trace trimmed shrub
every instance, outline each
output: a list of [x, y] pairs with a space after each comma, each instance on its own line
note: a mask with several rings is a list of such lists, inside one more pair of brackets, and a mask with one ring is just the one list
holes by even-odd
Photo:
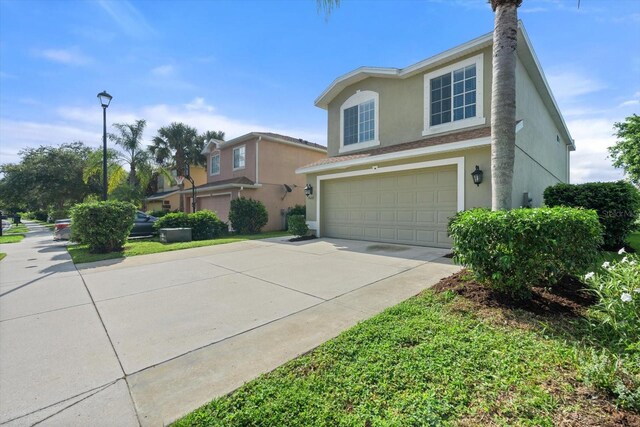
[[308, 226], [307, 226], [305, 218], [303, 215], [290, 215], [288, 218], [288, 231], [292, 234], [298, 236], [306, 236], [309, 230]]
[[31, 219], [46, 222], [48, 218], [48, 212], [43, 210], [36, 210], [38, 211], [33, 211], [24, 213], [22, 216], [26, 219]]
[[175, 213], [170, 213], [158, 219], [154, 224], [154, 229], [158, 230], [161, 228], [189, 228], [190, 224], [189, 219], [187, 214], [183, 212], [173, 212]]
[[262, 228], [268, 223], [268, 213], [263, 203], [259, 201], [249, 198], [240, 197], [231, 201], [230, 208], [229, 218], [232, 228], [237, 232], [241, 234], [254, 234], [259, 233]]
[[77, 204], [71, 209], [72, 227], [72, 239], [87, 244], [91, 253], [104, 253], [122, 250], [128, 236], [133, 226], [136, 209], [132, 203], [116, 201], [108, 201], [104, 202], [94, 202]]
[[556, 206], [580, 207], [597, 211], [600, 222], [604, 228], [604, 245], [606, 249], [616, 250], [623, 246], [626, 238], [636, 227], [635, 223], [640, 213], [640, 192], [628, 182], [619, 181], [617, 182], [599, 182], [580, 184], [559, 184], [546, 188], [544, 192], [544, 198], [545, 204], [551, 207]]
[[296, 205], [287, 209], [287, 216], [297, 215], [301, 215], [306, 217], [306, 206], [304, 205]]
[[203, 240], [215, 238], [225, 233], [228, 229], [227, 224], [220, 220], [214, 212], [207, 210], [201, 210], [188, 215], [188, 221], [192, 230], [192, 240]]
[[161, 210], [155, 210], [147, 211], [146, 213], [157, 218], [161, 218], [171, 213], [176, 213], [180, 211], [176, 209], [172, 211], [160, 209]]
[[579, 275], [585, 273], [597, 259], [599, 246], [602, 242], [602, 229], [595, 211], [571, 208], [557, 208], [515, 209], [508, 211], [492, 211], [485, 209], [476, 209], [460, 212], [452, 218], [449, 224], [449, 233], [453, 241], [453, 249], [456, 261], [468, 267], [478, 281], [487, 283], [495, 290], [518, 299], [528, 298], [532, 285], [553, 285], [566, 275]]
[[158, 230], [161, 228], [192, 228], [192, 240], [203, 240], [216, 238], [226, 233], [228, 228], [226, 223], [222, 222], [215, 213], [207, 210], [202, 210], [195, 213], [189, 214], [182, 212], [178, 212], [170, 213], [157, 220], [154, 224], [154, 229]]

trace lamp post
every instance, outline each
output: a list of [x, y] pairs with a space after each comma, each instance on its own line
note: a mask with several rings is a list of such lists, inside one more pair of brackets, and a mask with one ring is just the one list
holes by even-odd
[[103, 195], [102, 197], [103, 201], [107, 201], [107, 144], [106, 121], [106, 110], [112, 100], [112, 96], [105, 91], [103, 91], [96, 96], [100, 99], [101, 105], [103, 109]]

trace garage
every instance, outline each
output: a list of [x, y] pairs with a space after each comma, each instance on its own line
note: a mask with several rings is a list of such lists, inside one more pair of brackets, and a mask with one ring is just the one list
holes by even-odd
[[205, 209], [210, 210], [216, 212], [218, 216], [222, 221], [227, 222], [229, 216], [231, 196], [231, 193], [226, 193], [224, 194], [207, 196], [207, 197], [198, 197], [199, 205], [199, 210]]
[[321, 235], [328, 237], [439, 247], [450, 247], [451, 242], [447, 235], [448, 219], [457, 211], [457, 165], [452, 165], [396, 172], [392, 172], [323, 180], [321, 184]]

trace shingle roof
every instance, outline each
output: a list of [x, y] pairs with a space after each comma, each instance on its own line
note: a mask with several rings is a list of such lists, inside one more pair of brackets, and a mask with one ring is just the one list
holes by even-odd
[[491, 136], [491, 129], [489, 125], [485, 127], [443, 135], [432, 136], [415, 141], [395, 145], [376, 148], [362, 152], [353, 154], [341, 155], [320, 160], [302, 167], [305, 168], [341, 162], [351, 160], [370, 157], [385, 154], [426, 147], [479, 138], [487, 137]]
[[177, 189], [173, 189], [175, 190], [171, 190], [162, 192], [158, 192], [151, 195], [146, 198], [146, 200], [156, 199], [157, 198], [161, 198], [165, 196], [169, 195], [178, 191]]
[[254, 135], [270, 138], [275, 138], [299, 144], [321, 149], [326, 150], [327, 147], [305, 140], [301, 138], [296, 138], [280, 134], [273, 133], [269, 132], [253, 132]]
[[237, 177], [229, 179], [212, 182], [207, 183], [199, 186], [196, 186], [196, 190], [216, 187], [230, 184], [249, 185], [253, 185], [256, 183], [246, 177], [242, 176], [243, 177]]

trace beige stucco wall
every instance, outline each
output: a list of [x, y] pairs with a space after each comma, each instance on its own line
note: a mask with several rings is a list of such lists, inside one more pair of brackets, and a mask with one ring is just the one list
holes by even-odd
[[491, 66], [492, 53], [490, 47], [481, 51], [458, 58], [452, 61], [405, 79], [370, 77], [347, 87], [329, 103], [328, 112], [328, 156], [332, 157], [337, 155], [340, 147], [340, 108], [345, 101], [359, 90], [370, 90], [379, 93], [379, 132], [380, 146], [388, 146], [421, 139], [424, 126], [424, 75], [479, 54], [483, 53], [483, 106], [486, 123], [490, 123]]
[[523, 192], [529, 192], [533, 206], [540, 206], [543, 202], [542, 193], [546, 187], [561, 182], [569, 182], [569, 170], [567, 142], [560, 137], [560, 142], [556, 141], [560, 133], [542, 99], [521, 61], [518, 59], [516, 69], [516, 119], [524, 119], [523, 128], [516, 134], [516, 152], [513, 188], [513, 207], [520, 207], [523, 203]]
[[[491, 207], [490, 162], [490, 146], [483, 146], [483, 147], [433, 155], [417, 156], [410, 159], [374, 163], [363, 166], [359, 166], [329, 171], [321, 173], [307, 175], [307, 182], [313, 186], [314, 190], [314, 197], [306, 200], [307, 218], [308, 221], [316, 221], [318, 220], [316, 211], [319, 187], [317, 178], [322, 175], [371, 169], [373, 164], [380, 168], [390, 166], [411, 163], [416, 163], [428, 161], [460, 157], [464, 157], [464, 199], [465, 209], [469, 209], [475, 207]], [[484, 173], [483, 178], [483, 182], [480, 186], [476, 186], [473, 182], [471, 175], [477, 164]]]
[[[256, 138], [246, 142], [235, 144], [231, 146], [225, 147], [219, 150], [215, 150], [207, 156], [207, 163], [208, 167], [207, 176], [207, 182], [214, 182], [243, 176], [255, 181], [256, 163]], [[233, 171], [233, 149], [245, 145], [245, 168]], [[216, 175], [210, 175], [211, 155], [220, 152], [220, 173]]]

